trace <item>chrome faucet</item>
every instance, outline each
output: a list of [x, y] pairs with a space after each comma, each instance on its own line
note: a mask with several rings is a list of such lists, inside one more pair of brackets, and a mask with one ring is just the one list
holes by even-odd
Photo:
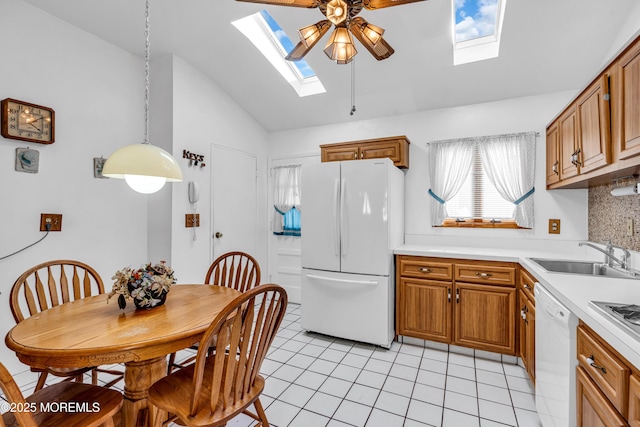
[[[622, 247], [613, 245], [610, 240], [606, 241], [606, 245], [605, 249], [601, 249], [601, 248], [589, 242], [579, 242], [579, 246], [588, 246], [598, 251], [603, 253], [605, 256], [605, 261], [609, 267], [613, 267], [613, 263], [616, 262], [622, 268], [628, 271], [629, 267], [630, 251]], [[623, 252], [621, 259], [617, 258], [614, 254], [616, 248], [622, 250]]]

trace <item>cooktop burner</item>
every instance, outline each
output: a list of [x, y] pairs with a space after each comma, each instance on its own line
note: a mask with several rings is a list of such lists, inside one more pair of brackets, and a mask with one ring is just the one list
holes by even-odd
[[626, 320], [633, 324], [640, 325], [640, 306], [633, 304], [635, 305], [613, 306], [609, 305], [606, 307], [615, 313], [620, 315]]
[[614, 323], [630, 332], [640, 338], [640, 305], [632, 304], [615, 303], [591, 301], [588, 303], [602, 314], [614, 321]]

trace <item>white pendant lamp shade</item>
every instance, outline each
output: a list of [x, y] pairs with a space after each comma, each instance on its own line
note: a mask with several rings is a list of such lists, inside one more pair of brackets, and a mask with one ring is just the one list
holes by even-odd
[[165, 182], [177, 182], [182, 181], [182, 172], [174, 157], [162, 148], [149, 144], [131, 144], [123, 147], [115, 151], [106, 161], [103, 168], [103, 175], [112, 178], [125, 179], [130, 187], [137, 192], [148, 194], [158, 191], [162, 188]]

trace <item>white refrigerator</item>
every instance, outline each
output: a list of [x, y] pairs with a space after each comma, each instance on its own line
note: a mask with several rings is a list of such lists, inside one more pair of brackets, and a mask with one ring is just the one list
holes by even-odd
[[387, 158], [303, 165], [301, 173], [302, 284], [301, 295], [301, 323], [303, 329], [332, 336], [389, 347], [395, 335], [395, 320], [394, 311], [395, 283], [393, 250], [404, 243], [404, 173]]

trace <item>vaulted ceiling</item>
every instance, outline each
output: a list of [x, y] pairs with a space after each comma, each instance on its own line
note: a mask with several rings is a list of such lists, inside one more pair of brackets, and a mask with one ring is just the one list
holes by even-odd
[[[351, 65], [338, 65], [330, 61], [322, 51], [328, 35], [305, 57], [328, 91], [323, 94], [300, 98], [246, 38], [230, 22], [266, 8], [296, 43], [297, 29], [324, 18], [318, 10], [237, 2], [233, 0], [151, 0], [151, 57], [174, 54], [189, 62], [208, 76], [232, 97], [268, 131], [274, 131], [381, 117], [565, 90], [576, 90], [584, 86], [602, 66], [618, 33], [634, 6], [634, 0], [603, 1], [599, 0], [511, 0], [507, 3], [499, 58], [454, 67], [452, 56], [452, 0], [431, 0], [372, 11], [363, 10], [360, 16], [385, 29], [385, 38], [395, 50], [395, 55], [378, 62], [356, 41], [359, 52], [355, 61], [357, 112], [351, 117]], [[113, 44], [142, 57], [144, 49], [144, 0], [23, 0]]]

